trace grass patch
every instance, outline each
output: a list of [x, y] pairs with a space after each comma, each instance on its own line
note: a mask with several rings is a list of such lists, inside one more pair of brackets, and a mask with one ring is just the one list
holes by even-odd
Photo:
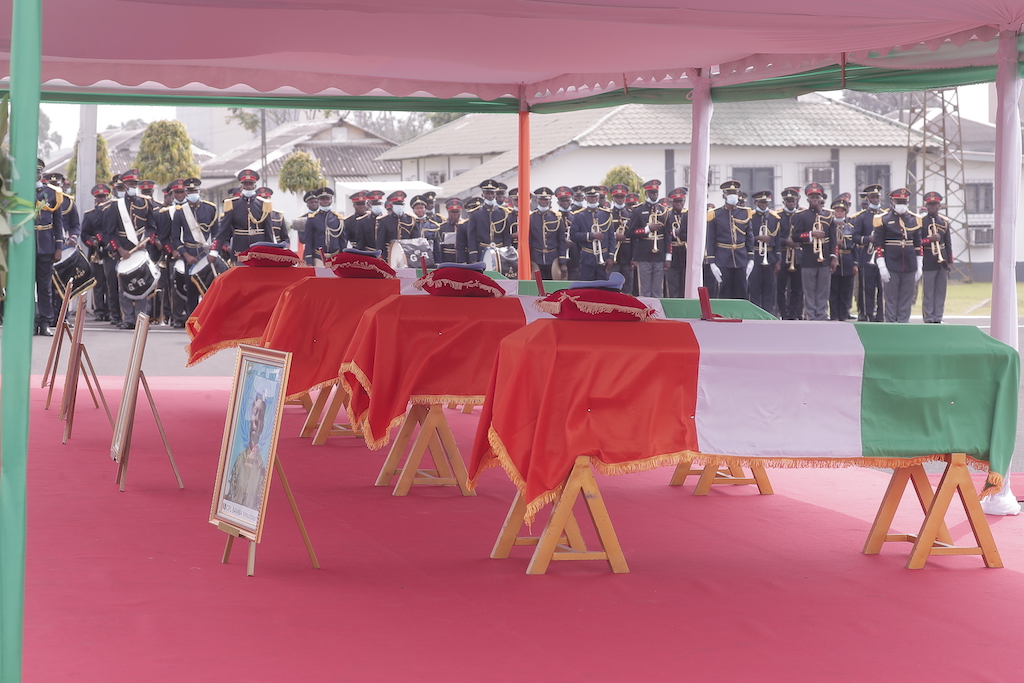
[[[991, 312], [992, 282], [978, 282], [967, 284], [951, 280], [948, 285], [944, 312], [945, 316], [989, 316]], [[922, 313], [922, 293], [920, 283], [918, 283], [916, 299], [912, 309], [912, 319], [920, 320]], [[1018, 316], [1024, 315], [1024, 283], [1017, 282]]]

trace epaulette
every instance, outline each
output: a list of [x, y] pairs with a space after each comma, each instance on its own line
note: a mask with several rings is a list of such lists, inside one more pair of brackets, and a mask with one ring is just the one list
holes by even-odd
[[866, 210], [862, 209], [848, 216], [848, 219], [852, 221], [854, 219], [865, 211]]
[[708, 221], [712, 221], [714, 219], [717, 209], [712, 209], [707, 211], [707, 219]]
[[343, 213], [335, 211], [330, 212], [337, 216], [340, 221], [343, 221], [345, 217]]
[[830, 217], [830, 218], [834, 216], [834, 212], [830, 209], [823, 209], [825, 217]]
[[222, 211], [226, 213], [231, 211], [233, 208], [233, 203], [236, 197], [228, 197], [224, 199]]
[[772, 216], [776, 218], [781, 220], [781, 218], [778, 212], [774, 210], [769, 210], [768, 213]]
[[881, 227], [883, 224], [883, 218], [884, 214], [880, 213], [873, 216], [873, 227]]
[[200, 200], [201, 205], [202, 204], [207, 204], [215, 208], [216, 210], [216, 206], [214, 203], [207, 200]]

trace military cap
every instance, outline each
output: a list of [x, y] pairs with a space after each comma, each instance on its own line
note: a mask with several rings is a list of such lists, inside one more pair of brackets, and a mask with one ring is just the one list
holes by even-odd
[[577, 186], [572, 186], [571, 189], [574, 194], [579, 194], [584, 193], [585, 189], [586, 188], [582, 185], [575, 185]]
[[905, 188], [899, 188], [892, 190], [889, 194], [890, 199], [902, 199], [909, 200], [910, 196], [909, 190]]
[[724, 191], [734, 190], [738, 192], [741, 187], [741, 183], [736, 180], [727, 180], [720, 185], [720, 189]]
[[465, 202], [464, 208], [468, 211], [474, 210], [482, 205], [483, 201], [480, 197], [475, 197]]
[[662, 181], [657, 179], [652, 179], [644, 182], [642, 186], [644, 190], [654, 190], [659, 189], [662, 184]]
[[668, 208], [670, 203], [669, 199], [666, 197], [662, 197], [658, 200], [658, 204], [664, 208]]
[[250, 169], [244, 169], [237, 174], [237, 178], [239, 182], [254, 182], [258, 181], [260, 177], [258, 173], [254, 170]]
[[508, 187], [506, 183], [500, 181], [496, 181], [497, 190], [500, 191], [507, 191]]
[[742, 199], [746, 199], [749, 197], [748, 193], [741, 191], [739, 193], [738, 191], [738, 196]]
[[138, 186], [140, 190], [154, 190], [156, 186], [155, 181], [149, 179], [145, 179], [140, 181]]
[[334, 190], [328, 187], [322, 187], [314, 191], [314, 195], [316, 198], [329, 197], [333, 198], [335, 194]]
[[512, 198], [518, 198], [519, 192], [518, 187], [514, 188], [508, 192], [508, 196]]
[[422, 205], [426, 206], [426, 200], [420, 195], [412, 197], [410, 202], [410, 206], [414, 206], [418, 204], [422, 204]]
[[184, 189], [189, 190], [194, 190], [199, 188], [203, 184], [200, 178], [190, 178], [184, 179]]
[[573, 189], [567, 186], [560, 186], [555, 189], [554, 193], [557, 198], [567, 197], [571, 197], [573, 194]]
[[241, 192], [241, 187], [233, 187], [228, 190], [227, 193], [229, 197], [236, 197], [240, 196]]
[[606, 195], [610, 192], [609, 191], [608, 187], [604, 185], [599, 185], [599, 190], [602, 195]]
[[499, 189], [499, 184], [495, 180], [491, 179], [483, 180], [479, 185], [479, 189], [487, 191], [495, 191]]
[[823, 188], [821, 184], [816, 182], [812, 182], [805, 187], [804, 192], [808, 196], [812, 194], [821, 194], [824, 198], [825, 193]]
[[773, 194], [771, 190], [761, 190], [753, 194], [753, 198], [755, 201], [764, 200], [769, 201], [773, 198]]
[[167, 190], [164, 192], [182, 191], [186, 191], [186, 180], [180, 178], [172, 181], [168, 186]]
[[866, 195], [875, 194], [881, 194], [882, 190], [882, 185], [878, 184], [872, 184], [863, 188], [862, 192]]
[[51, 172], [49, 173], [43, 174], [43, 178], [48, 181], [55, 181], [63, 182], [65, 179], [64, 175], [58, 172]]
[[264, 198], [268, 198], [273, 195], [273, 191], [270, 187], [262, 186], [264, 187], [257, 188], [256, 192], [258, 197]]
[[111, 194], [111, 188], [107, 185], [103, 183], [99, 183], [92, 188], [91, 192], [92, 196], [107, 195]]
[[670, 200], [685, 200], [687, 193], [687, 187], [676, 187], [670, 191], [669, 196]]
[[850, 201], [840, 196], [833, 201], [831, 205], [831, 209], [842, 208], [848, 210], [850, 206]]
[[780, 195], [784, 198], [799, 197], [801, 192], [800, 188], [795, 186], [791, 186], [784, 189]]
[[844, 200], [848, 203], [852, 202], [852, 197], [851, 193], [848, 192], [840, 194], [837, 198], [837, 200]]
[[934, 191], [932, 191], [925, 194], [923, 198], [924, 203], [937, 203], [942, 202], [943, 198], [941, 194]]
[[462, 201], [458, 197], [454, 197], [447, 200], [445, 204], [446, 207], [449, 211], [454, 208], [458, 208], [461, 209], [463, 205]]
[[389, 194], [386, 201], [390, 204], [404, 204], [408, 194], [401, 190], [397, 190]]
[[366, 192], [366, 196], [365, 197], [367, 201], [380, 201], [384, 199], [384, 195], [383, 191], [379, 190], [371, 190]]
[[419, 195], [428, 203], [436, 199], [436, 192], [432, 191], [428, 191]]
[[554, 192], [550, 188], [546, 187], [540, 187], [533, 192], [534, 196], [541, 198], [549, 198], [554, 196]]
[[629, 189], [626, 185], [622, 184], [615, 184], [609, 190], [611, 195], [626, 195], [629, 193]]
[[111, 185], [113, 185], [121, 183], [122, 179], [122, 178], [121, 174], [116, 174], [116, 173], [112, 175], [111, 180]]
[[45, 166], [46, 165], [45, 161], [40, 158], [37, 157], [37, 170], [41, 171]]
[[303, 196], [303, 202], [307, 202], [311, 199], [315, 198], [315, 195], [313, 191], [307, 191]]
[[349, 196], [349, 198], [353, 204], [365, 203], [366, 199], [367, 192], [364, 190], [360, 190]]
[[173, 179], [172, 181], [166, 184], [162, 189], [163, 194], [167, 194], [171, 192], [171, 187], [174, 182]]
[[596, 185], [591, 185], [593, 186], [588, 186], [583, 190], [584, 194], [588, 196], [592, 196], [600, 194], [600, 187]]
[[133, 181], [138, 181], [140, 178], [140, 171], [137, 169], [130, 169], [125, 171], [121, 175], [120, 179], [122, 182]]
[[639, 203], [639, 194], [637, 193], [631, 192], [627, 194], [625, 203], [628, 205], [631, 204], [635, 204]]

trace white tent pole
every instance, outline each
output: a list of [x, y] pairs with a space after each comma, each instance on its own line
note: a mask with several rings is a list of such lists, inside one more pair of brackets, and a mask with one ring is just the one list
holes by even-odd
[[991, 333], [993, 337], [1017, 349], [1019, 343], [1015, 268], [1016, 256], [1016, 231], [1022, 156], [1020, 117], [1018, 106], [1021, 90], [1021, 81], [1018, 63], [1018, 35], [1016, 30], [1002, 30], [999, 40], [996, 83], [997, 101], [996, 121], [994, 234]]
[[80, 105], [80, 124], [77, 166], [77, 178], [75, 192], [78, 199], [76, 203], [80, 212], [90, 209], [92, 205], [90, 192], [92, 187], [100, 180], [107, 183], [109, 179], [96, 179], [95, 174], [97, 160], [96, 155], [98, 105], [92, 104]]
[[703, 266], [706, 237], [707, 216], [706, 212], [710, 147], [710, 124], [713, 113], [713, 104], [710, 91], [711, 85], [710, 79], [703, 77], [701, 69], [690, 69], [687, 74], [694, 86], [691, 92], [692, 106], [692, 124], [690, 158], [687, 254], [687, 267], [685, 279], [685, 298], [697, 299], [697, 289], [703, 284]]

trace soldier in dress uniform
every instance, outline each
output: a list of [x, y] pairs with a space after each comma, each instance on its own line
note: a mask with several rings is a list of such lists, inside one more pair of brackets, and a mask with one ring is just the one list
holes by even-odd
[[753, 253], [754, 237], [750, 227], [750, 221], [754, 212], [746, 207], [739, 207], [739, 194], [741, 183], [735, 180], [728, 180], [720, 185], [725, 202], [723, 206], [707, 211], [707, 253], [706, 260], [713, 277], [719, 284], [718, 298], [747, 299], [747, 278], [753, 267]]
[[96, 281], [93, 294], [94, 319], [98, 321], [110, 321], [110, 306], [120, 306], [115, 299], [108, 304], [107, 274], [104, 261], [110, 258], [102, 238], [102, 211], [100, 207], [109, 200], [111, 189], [107, 184], [99, 183], [90, 190], [94, 200], [94, 207], [86, 210], [82, 218], [82, 243], [86, 247], [92, 274]]
[[688, 191], [687, 187], [677, 187], [670, 191], [671, 208], [663, 218], [670, 241], [671, 258], [670, 267], [665, 274], [668, 298], [683, 298], [685, 290], [685, 280], [687, 264], [688, 212], [684, 207]]
[[920, 216], [921, 224], [920, 230], [923, 255], [923, 319], [925, 323], [942, 323], [949, 272], [953, 259], [949, 218], [939, 213], [943, 196], [937, 192], [928, 192], [923, 196], [926, 212]]
[[323, 267], [325, 265], [321, 252], [329, 258], [347, 248], [348, 237], [345, 232], [344, 216], [333, 209], [335, 193], [331, 188], [323, 187], [313, 191], [318, 203], [318, 210], [305, 214], [304, 237], [305, 246], [304, 260], [307, 265]]
[[497, 193], [502, 185], [491, 178], [480, 183], [483, 199], [483, 205], [478, 209], [470, 212], [468, 231], [470, 241], [469, 246], [469, 256], [470, 262], [482, 261], [485, 250], [493, 246], [502, 247], [512, 246], [512, 237], [508, 221], [508, 212], [497, 200]]
[[625, 202], [627, 208], [631, 209], [638, 205], [640, 201], [639, 194], [637, 193], [631, 192], [627, 194]]
[[[119, 260], [127, 259], [131, 254], [155, 243], [157, 227], [152, 200], [138, 194], [138, 186], [140, 178], [138, 169], [130, 169], [121, 174], [119, 185], [124, 187], [123, 192], [117, 190], [119, 197], [110, 203], [110, 208], [104, 211], [104, 240], [117, 254]], [[138, 313], [148, 313], [148, 300], [130, 299], [123, 290], [120, 294], [121, 329], [134, 329]]]
[[[319, 203], [315, 195], [315, 190], [309, 190], [303, 196], [303, 200], [308, 210], [292, 220], [291, 225], [291, 229], [297, 236], [297, 240], [300, 246], [300, 255], [304, 254], [305, 222], [305, 217], [310, 213], [318, 210]], [[346, 232], [350, 235], [355, 233], [350, 229], [350, 224], [346, 222]], [[352, 198], [354, 206], [356, 202], [355, 197], [366, 193], [357, 192]], [[362, 213], [366, 211], [364, 199], [361, 204], [362, 208]], [[356, 214], [345, 219], [347, 221], [354, 220]]]
[[572, 200], [573, 207], [577, 210], [582, 209], [586, 207], [585, 186], [581, 185], [576, 185], [571, 188], [573, 193]]
[[495, 181], [496, 186], [495, 195], [497, 206], [507, 210], [507, 199], [508, 187], [506, 183], [499, 181]]
[[875, 322], [884, 320], [884, 302], [882, 285], [877, 264], [877, 251], [874, 247], [874, 217], [885, 212], [881, 206], [881, 194], [883, 189], [880, 184], [872, 184], [863, 188], [862, 192], [868, 204], [867, 208], [853, 217], [854, 231], [853, 242], [861, 248], [859, 254], [860, 291], [861, 303], [858, 307], [858, 319]]
[[585, 188], [586, 208], [573, 214], [569, 237], [580, 246], [580, 269], [579, 280], [585, 281], [608, 280], [608, 268], [615, 243], [615, 237], [611, 213], [599, 206], [599, 189], [596, 185]]
[[[413, 212], [413, 217], [414, 223], [413, 232], [418, 234], [417, 236], [427, 239], [430, 249], [430, 253], [433, 259], [436, 252], [435, 246], [439, 239], [439, 233], [440, 227], [439, 223], [435, 223], [427, 213], [427, 203], [425, 199], [422, 195], [416, 195], [410, 202]], [[411, 266], [416, 267], [420, 264], [410, 264]], [[435, 265], [438, 262], [434, 260]]]
[[808, 320], [827, 320], [829, 298], [831, 290], [831, 276], [837, 267], [836, 238], [832, 212], [823, 206], [827, 197], [821, 184], [811, 182], [804, 190], [810, 208], [796, 214], [792, 219], [791, 240], [800, 246], [799, 254], [805, 309]]
[[838, 259], [836, 269], [831, 278], [830, 309], [830, 320], [849, 321], [853, 297], [855, 279], [859, 270], [856, 260], [853, 239], [855, 231], [854, 226], [847, 216], [850, 206], [850, 193], [844, 193], [833, 202], [831, 206], [833, 212], [837, 245]]
[[540, 187], [533, 192], [537, 202], [537, 209], [530, 213], [529, 230], [530, 259], [534, 269], [540, 271], [542, 279], [549, 280], [553, 278], [552, 265], [556, 263], [564, 266], [566, 262], [566, 235], [561, 216], [551, 208], [551, 203], [554, 193], [549, 187]]
[[750, 222], [749, 230], [753, 234], [755, 251], [753, 259], [754, 264], [748, 282], [749, 300], [769, 313], [775, 314], [777, 304], [775, 291], [777, 274], [780, 269], [782, 241], [780, 233], [781, 220], [778, 214], [771, 209], [773, 194], [771, 190], [761, 190], [753, 194], [754, 212]]
[[[56, 172], [43, 174], [43, 181], [61, 193], [63, 197], [60, 209], [65, 232], [64, 239], [64, 248], [75, 246], [79, 243], [82, 229], [78, 208], [72, 195], [68, 193], [70, 186], [63, 174]], [[53, 305], [54, 317], [48, 325], [52, 328], [56, 323], [56, 317], [62, 304], [63, 294], [57, 287], [52, 287], [51, 292]]]
[[460, 229], [465, 232], [466, 220], [461, 217], [463, 205], [461, 200], [457, 198], [449, 198], [445, 204], [448, 219], [441, 223], [438, 230], [434, 253], [435, 263], [459, 263], [466, 262], [465, 246], [463, 243], [463, 253], [459, 256], [457, 249], [458, 233]]
[[628, 193], [628, 187], [623, 184], [616, 184], [611, 187], [609, 191], [612, 200], [611, 204], [602, 204], [602, 207], [610, 210], [612, 214], [616, 243], [613, 255], [612, 272], [618, 272], [624, 277], [623, 292], [632, 293], [634, 282], [633, 254], [632, 241], [627, 233], [632, 210], [626, 207], [625, 200]]
[[465, 216], [457, 225], [456, 230], [456, 255], [459, 263], [470, 263], [472, 257], [470, 247], [472, 241], [472, 237], [469, 232], [471, 215], [483, 206], [483, 199], [480, 197], [473, 197], [466, 201], [463, 207], [461, 214]]
[[[290, 242], [289, 225], [282, 213], [271, 208], [269, 219], [270, 226], [273, 233], [280, 236], [279, 241], [286, 241]], [[271, 201], [273, 192], [271, 188], [265, 186], [257, 188], [257, 197], [265, 201], [268, 205], [272, 207]]]
[[[368, 213], [368, 208], [366, 202], [367, 191], [361, 190], [349, 196], [349, 198], [353, 206], [353, 213], [344, 219], [343, 235], [345, 239], [353, 245], [357, 243], [360, 230], [357, 226], [357, 222], [365, 217]], [[349, 244], [343, 244], [342, 249], [347, 248]]]
[[284, 236], [272, 229], [271, 222], [272, 203], [257, 196], [256, 184], [260, 175], [252, 169], [245, 169], [237, 175], [240, 185], [240, 196], [230, 196], [224, 201], [218, 234], [214, 241], [212, 252], [218, 256], [222, 250], [231, 254], [233, 258], [245, 251], [254, 243], [268, 241], [277, 243], [282, 241]]
[[909, 211], [910, 192], [904, 187], [889, 192], [891, 209], [873, 217], [876, 262], [883, 285], [885, 301], [885, 322], [908, 323], [917, 282], [922, 277], [922, 256], [920, 223], [916, 215]]
[[37, 158], [36, 206], [35, 223], [36, 255], [36, 271], [35, 275], [36, 295], [35, 334], [41, 336], [54, 336], [50, 327], [55, 316], [53, 309], [52, 284], [53, 264], [60, 259], [65, 237], [64, 218], [61, 209], [64, 199], [62, 191], [44, 183], [41, 173], [45, 163]]
[[432, 191], [428, 191], [419, 195], [424, 200], [426, 216], [435, 223], [439, 225], [443, 222], [436, 209], [436, 192]]
[[566, 235], [567, 252], [566, 257], [566, 264], [559, 279], [564, 279], [575, 281], [579, 279], [579, 246], [572, 241], [569, 233], [573, 214], [576, 210], [573, 199], [574, 193], [573, 189], [567, 186], [560, 186], [555, 189], [556, 210], [562, 219]]
[[508, 192], [508, 196], [504, 206], [508, 214], [507, 221], [512, 239], [512, 245], [518, 247], [518, 213], [519, 192], [518, 188], [513, 188]]
[[632, 244], [632, 262], [637, 268], [638, 287], [640, 296], [649, 297], [662, 297], [664, 290], [664, 274], [670, 263], [670, 244], [671, 238], [666, 224], [663, 219], [666, 212], [657, 200], [660, 192], [661, 181], [656, 179], [646, 181], [643, 186], [646, 198], [644, 204], [637, 206], [630, 214], [627, 232]]
[[375, 244], [379, 228], [379, 223], [386, 211], [384, 204], [384, 192], [379, 190], [371, 190], [366, 192], [367, 213], [355, 220], [356, 231], [354, 236], [350, 234], [350, 240], [355, 242], [355, 248], [362, 250], [376, 250]]
[[[407, 195], [404, 191], [398, 190], [389, 195], [385, 205], [388, 212], [382, 220], [390, 234], [395, 234], [394, 239], [408, 239], [421, 236], [415, 233], [415, 222], [411, 213], [407, 210], [406, 203]], [[384, 253], [387, 253], [385, 248]]]
[[156, 201], [153, 195], [157, 184], [152, 180], [144, 179], [139, 181], [138, 189], [139, 195], [148, 200], [150, 203], [156, 225], [155, 237], [147, 247], [150, 258], [158, 267], [159, 286], [150, 301], [150, 315], [154, 324], [169, 324], [171, 316], [171, 275], [173, 264], [171, 259], [173, 255], [170, 243], [171, 220], [173, 208], [170, 191], [165, 191], [162, 202]]
[[183, 328], [185, 320], [193, 313], [199, 301], [200, 292], [188, 275], [191, 268], [200, 259], [206, 258], [211, 265], [216, 261], [216, 256], [211, 254], [212, 244], [218, 228], [218, 210], [215, 203], [201, 199], [201, 180], [197, 178], [175, 180], [170, 187], [170, 192], [177, 207], [171, 217], [171, 245], [178, 257], [184, 261], [186, 276], [185, 282], [186, 298], [182, 315], [175, 314], [171, 325]]
[[776, 297], [778, 316], [785, 320], [798, 320], [803, 318], [803, 299], [802, 278], [797, 244], [791, 239], [792, 219], [799, 209], [800, 187], [787, 187], [782, 191], [783, 207], [778, 213], [780, 220], [780, 245], [782, 260], [776, 279]]

